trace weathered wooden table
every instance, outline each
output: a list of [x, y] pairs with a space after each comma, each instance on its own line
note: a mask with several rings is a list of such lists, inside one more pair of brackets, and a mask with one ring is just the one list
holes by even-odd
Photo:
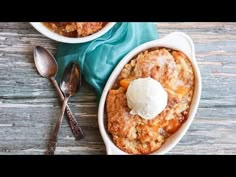
[[[0, 154], [44, 154], [50, 133], [54, 129], [56, 121], [60, 108], [59, 100], [53, 86], [50, 81], [39, 76], [36, 70], [33, 59], [32, 50], [35, 45], [40, 45], [44, 46], [52, 52], [55, 53], [57, 43], [43, 36], [33, 29], [29, 23], [0, 23]], [[203, 85], [201, 101], [197, 114], [190, 128], [185, 136], [169, 154], [236, 154], [236, 23], [157, 23], [158, 31], [161, 37], [173, 31], [181, 31], [186, 33], [193, 39], [196, 49], [196, 56], [201, 72]], [[64, 120], [59, 135], [58, 145], [56, 154], [105, 154], [105, 148], [98, 129], [96, 99], [93, 89], [88, 85], [84, 83], [80, 93], [70, 99], [69, 104], [78, 122], [85, 131], [86, 138], [80, 141], [75, 141], [67, 122]]]

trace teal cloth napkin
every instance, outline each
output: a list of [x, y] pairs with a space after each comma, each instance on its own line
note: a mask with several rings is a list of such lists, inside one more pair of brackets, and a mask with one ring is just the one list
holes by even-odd
[[92, 41], [86, 43], [78, 44], [71, 44], [59, 43], [56, 53], [56, 58], [58, 62], [59, 70], [57, 76], [57, 80], [59, 81], [64, 70], [67, 65], [71, 62], [75, 62], [80, 65], [82, 74], [85, 80], [95, 89], [97, 96], [97, 101], [99, 101], [101, 95], [104, 87], [108, 78], [115, 67], [124, 56], [129, 52], [136, 47], [141, 44], [158, 38], [157, 30], [155, 24], [147, 22], [118, 22], [112, 29], [102, 36]]

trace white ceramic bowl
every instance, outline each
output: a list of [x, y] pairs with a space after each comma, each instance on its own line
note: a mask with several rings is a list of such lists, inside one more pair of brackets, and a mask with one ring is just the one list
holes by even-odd
[[187, 121], [171, 136], [167, 140], [161, 147], [160, 149], [150, 154], [165, 154], [175, 146], [185, 134], [193, 120], [197, 110], [200, 99], [201, 93], [201, 78], [199, 69], [196, 61], [195, 54], [195, 49], [192, 41], [190, 37], [185, 34], [181, 32], [173, 32], [163, 38], [145, 43], [137, 47], [130, 52], [121, 60], [112, 73], [109, 78], [104, 88], [100, 101], [98, 111], [98, 121], [100, 132], [106, 146], [107, 154], [127, 154], [127, 153], [118, 148], [113, 142], [107, 131], [107, 119], [105, 109], [105, 105], [106, 99], [108, 92], [112, 86], [125, 64], [126, 64], [135, 56], [144, 50], [149, 49], [155, 47], [164, 47], [172, 49], [178, 50], [186, 54], [191, 61], [194, 70], [195, 78], [195, 88], [193, 97]]
[[111, 22], [107, 23], [107, 25], [102, 28], [102, 29], [95, 33], [85, 37], [68, 37], [55, 33], [50, 30], [40, 22], [30, 22], [31, 25], [38, 31], [42, 34], [49, 38], [59, 42], [68, 43], [82, 43], [90, 41], [95, 39], [101, 36], [111, 29], [116, 23], [115, 22]]

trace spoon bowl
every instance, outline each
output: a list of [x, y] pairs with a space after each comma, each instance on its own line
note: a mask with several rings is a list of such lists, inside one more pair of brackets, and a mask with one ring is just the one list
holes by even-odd
[[71, 64], [67, 66], [62, 77], [60, 85], [61, 89], [64, 94], [64, 95], [68, 97], [73, 95], [78, 92], [79, 89], [81, 85], [81, 75], [79, 66], [75, 63], [71, 63]]
[[58, 70], [58, 66], [56, 61], [52, 54], [50, 53], [44, 48], [40, 46], [36, 46], [34, 50], [34, 59], [36, 67], [41, 76], [48, 78], [51, 78], [56, 76]]

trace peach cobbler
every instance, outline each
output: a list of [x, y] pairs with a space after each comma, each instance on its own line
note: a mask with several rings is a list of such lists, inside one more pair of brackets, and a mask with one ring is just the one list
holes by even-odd
[[[131, 154], [146, 154], [151, 153], [159, 149], [166, 140], [181, 127], [182, 124], [188, 119], [188, 115], [194, 91], [194, 75], [193, 68], [190, 61], [186, 55], [179, 51], [166, 48], [152, 48], [154, 49], [144, 51], [140, 53], [127, 64], [124, 67], [117, 78], [113, 86], [109, 91], [106, 100], [106, 111], [107, 115], [108, 131], [111, 135], [113, 142], [122, 150]], [[166, 105], [160, 113], [151, 119], [145, 119], [137, 114], [132, 114], [127, 102], [127, 90], [133, 81], [141, 78], [151, 78], [159, 82], [167, 94]]]
[[95, 33], [102, 29], [107, 23], [108, 22], [43, 22], [44, 25], [49, 29], [54, 32], [64, 36], [71, 37], [85, 37]]

